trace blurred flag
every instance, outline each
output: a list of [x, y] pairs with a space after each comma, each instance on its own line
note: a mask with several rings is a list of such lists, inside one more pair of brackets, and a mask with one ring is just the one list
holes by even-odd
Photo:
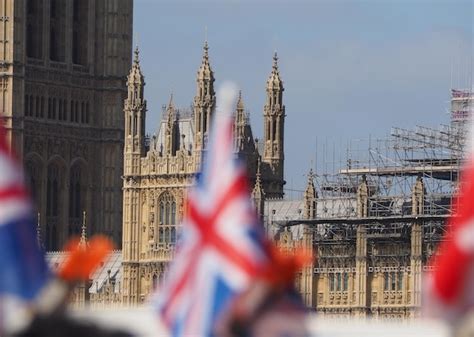
[[[214, 122], [212, 136], [206, 160], [196, 186], [189, 192], [183, 228], [174, 260], [171, 265], [164, 284], [159, 291], [154, 302], [161, 315], [162, 320], [174, 336], [213, 336], [220, 319], [232, 324], [236, 320], [229, 316], [233, 300], [240, 296], [241, 302], [239, 309], [244, 310], [243, 317], [251, 311], [255, 313], [268, 302], [269, 288], [257, 280], [276, 281], [288, 273], [277, 269], [276, 259], [279, 256], [265, 238], [263, 228], [258, 222], [249, 194], [244, 166], [236, 161], [233, 151], [231, 112], [237, 91], [230, 85], [220, 90], [218, 109]], [[258, 301], [246, 301], [253, 298]]]
[[36, 296], [46, 283], [49, 277], [49, 271], [43, 253], [38, 246], [36, 239], [36, 233], [30, 201], [24, 183], [22, 168], [12, 155], [6, 142], [4, 129], [0, 125], [0, 268], [1, 272], [0, 279], [0, 310], [4, 311], [0, 318], [0, 323], [5, 319], [6, 311], [11, 309], [5, 307], [6, 303], [29, 302]]
[[[459, 193], [452, 203], [458, 208], [454, 210], [454, 215], [449, 221], [449, 231], [439, 248], [437, 254], [433, 259], [434, 271], [428, 276], [425, 288], [424, 301], [424, 310], [427, 315], [446, 319], [452, 322], [460, 320], [470, 310], [474, 310], [474, 154], [472, 144], [470, 154], [461, 176]], [[471, 129], [471, 140], [474, 135]]]

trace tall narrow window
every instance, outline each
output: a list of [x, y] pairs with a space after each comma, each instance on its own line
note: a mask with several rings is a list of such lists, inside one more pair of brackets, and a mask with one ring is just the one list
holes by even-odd
[[81, 229], [82, 221], [82, 213], [85, 209], [85, 191], [86, 193], [85, 187], [86, 185], [83, 166], [76, 164], [70, 169], [69, 192], [69, 234], [79, 234]]
[[397, 274], [398, 278], [397, 283], [397, 290], [400, 291], [402, 290], [403, 280], [403, 272], [398, 272]]
[[40, 115], [41, 106], [40, 101], [40, 97], [38, 96], [36, 96], [35, 109], [35, 117], [39, 117]]
[[57, 165], [51, 164], [53, 165], [48, 166], [47, 179], [47, 206], [46, 215], [49, 216], [54, 217], [58, 216], [58, 212], [59, 208], [58, 204], [59, 202], [60, 178], [60, 173], [59, 169]]
[[89, 0], [73, 0], [73, 32], [72, 51], [73, 63], [81, 65], [87, 65], [88, 59], [87, 60], [88, 48], [88, 33], [89, 19], [88, 15], [89, 11]]
[[27, 95], [26, 94], [24, 100], [25, 104], [24, 102], [25, 112], [25, 116], [29, 116], [30, 114], [30, 108], [29, 103], [30, 97]]
[[45, 105], [45, 100], [43, 96], [41, 98], [41, 104], [40, 117], [42, 118], [44, 117]]
[[63, 0], [51, 0], [50, 3], [50, 60], [54, 61], [63, 62], [65, 61], [65, 6], [66, 2]]
[[90, 119], [89, 112], [90, 114], [89, 109], [89, 102], [87, 102], [86, 105], [85, 117], [85, 121], [88, 125], [89, 123], [89, 117]]
[[159, 233], [159, 242], [166, 243], [175, 244], [177, 236], [176, 219], [176, 203], [173, 196], [170, 193], [166, 192], [160, 196], [159, 201], [159, 208], [160, 212], [159, 217], [160, 221], [159, 226], [160, 226]]
[[336, 274], [332, 273], [330, 274], [329, 275], [329, 291], [334, 291], [334, 279], [335, 275]]
[[43, 0], [26, 0], [26, 10], [27, 14], [26, 21], [26, 53], [29, 58], [41, 59], [43, 56]]
[[349, 276], [347, 272], [344, 272], [343, 275], [343, 289], [341, 290], [345, 291], [348, 291], [348, 280]]

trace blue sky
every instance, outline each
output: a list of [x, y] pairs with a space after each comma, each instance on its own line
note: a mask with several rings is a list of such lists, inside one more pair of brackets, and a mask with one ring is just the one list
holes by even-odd
[[[303, 189], [306, 182], [305, 175], [317, 156], [319, 171], [324, 157], [344, 158], [346, 144], [354, 139], [385, 137], [393, 126], [409, 128], [418, 125], [435, 126], [449, 123], [448, 106], [450, 87], [470, 87], [472, 75], [474, 12], [472, 1], [436, 0], [359, 1], [351, 0], [304, 1], [254, 0], [233, 1], [135, 0], [134, 25], [134, 40], [140, 45], [142, 64], [146, 79], [146, 95], [148, 103], [147, 131], [153, 133], [161, 117], [161, 106], [167, 103], [172, 91], [176, 105], [189, 108], [195, 93], [195, 76], [200, 63], [206, 28], [210, 49], [211, 64], [215, 73], [217, 87], [225, 80], [232, 80], [241, 87], [246, 107], [250, 115], [255, 136], [260, 138], [262, 134], [262, 114], [265, 97], [265, 84], [271, 69], [273, 51], [278, 50], [280, 71], [285, 84], [286, 125], [285, 164], [287, 187], [294, 190]], [[330, 155], [324, 155], [323, 148], [331, 148]]]

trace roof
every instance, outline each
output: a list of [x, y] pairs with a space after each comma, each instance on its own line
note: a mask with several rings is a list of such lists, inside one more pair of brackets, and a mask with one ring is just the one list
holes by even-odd
[[[187, 150], [192, 150], [193, 145], [194, 141], [194, 120], [190, 114], [186, 114], [188, 115], [182, 117], [178, 117], [177, 123], [178, 123], [179, 144], [178, 148], [182, 148], [183, 134], [184, 136], [184, 145]], [[167, 125], [166, 121], [166, 117], [164, 113], [162, 120], [159, 125], [157, 132], [152, 138], [151, 149], [160, 152], [164, 149], [165, 143], [165, 133]]]
[[[113, 280], [117, 280], [119, 284], [122, 276], [122, 251], [117, 250], [114, 251], [101, 263], [99, 268], [91, 275], [91, 279], [93, 284], [89, 289], [89, 293], [97, 293], [108, 280], [109, 278], [109, 270], [110, 272], [110, 278]], [[57, 270], [61, 267], [68, 255], [68, 253], [64, 251], [60, 252], [46, 252], [46, 259], [48, 264], [53, 271]], [[120, 287], [115, 287], [115, 292], [118, 292]]]

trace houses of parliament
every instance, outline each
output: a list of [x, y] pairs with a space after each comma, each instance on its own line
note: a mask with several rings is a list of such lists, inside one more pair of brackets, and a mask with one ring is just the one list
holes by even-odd
[[[173, 255], [181, 221], [186, 211], [186, 189], [193, 184], [205, 153], [216, 102], [216, 98], [209, 46], [205, 41], [196, 76], [196, 89], [191, 109], [177, 107], [171, 96], [154, 135], [145, 134], [147, 107], [144, 75], [141, 68], [139, 50], [132, 51], [133, 0], [0, 0], [0, 51], [1, 63], [0, 121], [5, 125], [10, 143], [23, 160], [27, 179], [38, 213], [38, 243], [44, 247], [51, 267], [57, 269], [65, 258], [60, 249], [69, 237], [80, 234], [85, 241], [89, 235], [100, 233], [111, 237], [120, 249], [113, 252], [89, 281], [76, 288], [72, 300], [76, 306], [89, 305], [96, 308], [139, 305], [143, 303], [163, 278]], [[262, 94], [266, 97], [262, 112], [264, 124], [262, 140], [255, 139], [244, 104], [245, 91], [240, 93], [234, 112], [234, 153], [246, 163], [256, 211], [271, 236], [283, 250], [290, 252], [300, 245], [314, 252], [315, 260], [299, 274], [296, 285], [308, 307], [328, 316], [372, 316], [405, 318], [417, 316], [421, 302], [421, 276], [434, 247], [425, 239], [423, 224], [418, 216], [425, 213], [425, 176], [418, 173], [413, 178], [411, 195], [403, 200], [404, 210], [394, 222], [403, 226], [380, 227], [382, 219], [373, 226], [378, 198], [371, 172], [363, 175], [353, 171], [352, 187], [341, 197], [324, 197], [328, 188], [317, 188], [313, 172], [309, 172], [306, 190], [299, 200], [286, 200], [284, 194], [284, 145], [285, 121], [284, 88], [276, 53], [269, 64], [269, 78], [262, 80]]]

